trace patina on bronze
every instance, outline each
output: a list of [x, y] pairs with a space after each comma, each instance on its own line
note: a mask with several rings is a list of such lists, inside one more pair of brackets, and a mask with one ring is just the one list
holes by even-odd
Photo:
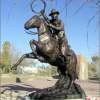
[[[55, 38], [54, 33], [54, 29], [58, 30], [57, 29], [57, 26], [52, 25], [52, 24], [48, 18], [47, 16], [44, 16], [46, 5], [45, 1], [44, 0], [40, 0], [42, 1], [44, 5], [44, 9], [39, 12], [39, 15], [38, 14], [34, 16], [27, 21], [24, 26], [26, 30], [28, 30], [32, 28], [37, 28], [37, 33], [34, 34], [38, 34], [38, 41], [34, 40], [34, 39], [30, 41], [30, 46], [33, 52], [25, 54], [17, 61], [17, 63], [12, 66], [13, 67], [11, 68], [16, 70], [18, 65], [21, 63], [24, 58], [28, 58], [37, 59], [42, 62], [45, 62], [57, 67], [59, 75], [59, 78], [57, 82], [53, 87], [41, 90], [42, 91], [37, 91], [30, 94], [29, 97], [32, 100], [62, 100], [66, 99], [85, 98], [85, 94], [83, 90], [79, 85], [75, 83], [75, 81], [77, 78], [77, 59], [76, 55], [73, 50], [70, 49], [68, 45], [68, 43], [65, 37], [63, 35], [63, 42], [61, 45], [63, 44], [63, 54], [61, 53], [62, 47], [59, 50], [59, 38], [57, 39]], [[31, 4], [31, 8], [33, 12], [38, 13], [38, 12], [34, 11], [34, 9], [32, 7], [33, 1]], [[59, 32], [62, 31], [64, 31], [63, 27], [61, 31], [59, 28]], [[59, 14], [59, 12], [57, 10], [55, 13]], [[51, 16], [54, 12], [52, 11], [50, 15]], [[55, 34], [59, 34], [60, 33], [55, 33]], [[56, 30], [55, 32], [57, 32]], [[35, 49], [34, 47], [35, 45]]]

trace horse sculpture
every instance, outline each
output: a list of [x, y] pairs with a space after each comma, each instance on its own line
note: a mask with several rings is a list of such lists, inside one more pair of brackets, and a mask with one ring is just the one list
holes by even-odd
[[[77, 64], [77, 59], [75, 54], [69, 47], [69, 49], [71, 53], [70, 59], [65, 61], [64, 62], [60, 56], [59, 58], [59, 51], [58, 47], [59, 49], [58, 41], [53, 38], [50, 32], [49, 28], [47, 24], [47, 21], [40, 17], [41, 16], [36, 15], [34, 16], [27, 21], [24, 26], [26, 30], [28, 30], [32, 28], [37, 28], [37, 33], [36, 33], [38, 36], [38, 41], [34, 40], [34, 39], [30, 41], [30, 46], [32, 50], [32, 52], [30, 53], [24, 54], [17, 62], [17, 63], [12, 66], [12, 69], [16, 69], [19, 64], [21, 63], [24, 58], [28, 58], [37, 59], [41, 62], [45, 62], [57, 67], [61, 75], [66, 76], [67, 74], [70, 78], [71, 83], [73, 81], [77, 78], [77, 74], [76, 70]], [[66, 51], [67, 53], [68, 47], [65, 39], [64, 49], [64, 53], [67, 60], [67, 56], [68, 58]], [[35, 49], [34, 47], [35, 45]]]
[[[86, 96], [85, 93], [78, 84], [75, 83], [75, 79], [77, 78], [77, 59], [76, 55], [73, 50], [70, 49], [67, 43], [65, 38], [63, 49], [64, 55], [65, 53], [65, 59], [67, 60], [63, 60], [63, 55], [62, 57], [59, 53], [59, 45], [57, 40], [52, 36], [50, 27], [48, 27], [48, 25], [49, 21], [42, 16], [42, 17], [38, 16], [40, 15], [35, 15], [26, 22], [24, 26], [26, 30], [32, 32], [28, 29], [35, 28], [37, 29], [37, 32], [33, 32], [32, 34], [37, 34], [38, 36], [38, 41], [34, 40], [34, 39], [30, 41], [30, 46], [33, 52], [22, 55], [22, 56], [12, 67], [13, 70], [16, 70], [18, 65], [26, 58], [38, 59], [41, 62], [45, 62], [57, 67], [59, 75], [60, 76], [58, 80], [54, 86], [46, 89], [43, 89], [43, 91], [37, 91], [30, 94], [28, 96], [30, 99], [27, 100], [64, 100], [66, 98], [73, 98], [71, 99], [83, 98], [83, 100]], [[46, 4], [44, 0], [40, 0], [42, 1], [44, 5], [44, 9], [41, 11], [44, 12], [45, 12]], [[32, 7], [32, 6], [33, 1], [31, 4], [31, 8], [33, 12], [37, 13]], [[70, 56], [69, 58], [68, 52], [70, 52]], [[43, 13], [42, 14], [40, 10], [40, 14], [42, 15]], [[34, 1], [36, 0], [32, 0]]]

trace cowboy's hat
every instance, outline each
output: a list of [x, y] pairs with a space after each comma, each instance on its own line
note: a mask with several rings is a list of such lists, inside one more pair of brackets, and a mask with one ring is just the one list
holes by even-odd
[[58, 14], [59, 16], [59, 12], [54, 9], [52, 9], [50, 14], [48, 15], [51, 16], [54, 14]]

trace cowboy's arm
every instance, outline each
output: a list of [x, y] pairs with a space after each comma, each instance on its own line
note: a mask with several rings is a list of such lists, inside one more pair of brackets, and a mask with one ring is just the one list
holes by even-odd
[[44, 14], [43, 13], [43, 18], [48, 22], [49, 22], [49, 18]]
[[52, 24], [47, 25], [54, 29], [59, 30], [64, 30], [64, 25], [62, 21], [60, 25], [61, 26], [56, 26]]
[[40, 12], [43, 18], [49, 23], [49, 18], [43, 13], [45, 12], [41, 10], [41, 12]]

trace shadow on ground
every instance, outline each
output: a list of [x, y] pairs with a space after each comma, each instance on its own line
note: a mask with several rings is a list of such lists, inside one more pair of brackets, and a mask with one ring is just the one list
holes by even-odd
[[4, 89], [0, 91], [2, 92], [0, 93], [3, 93], [7, 91], [7, 90], [16, 92], [21, 91], [31, 92], [34, 91], [41, 91], [41, 89], [32, 87], [32, 86], [24, 84], [18, 84], [20, 83], [16, 84], [12, 84], [0, 86], [1, 89]]

